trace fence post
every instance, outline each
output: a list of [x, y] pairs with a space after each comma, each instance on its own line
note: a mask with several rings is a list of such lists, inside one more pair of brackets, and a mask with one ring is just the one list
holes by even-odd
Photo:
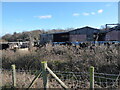
[[16, 87], [16, 69], [14, 68], [16, 68], [14, 64], [12, 66], [11, 64], [12, 70], [12, 77], [13, 87]]
[[94, 89], [94, 67], [92, 66], [90, 66], [90, 89]]
[[0, 85], [0, 90], [2, 90], [2, 69], [0, 67], [0, 80], [1, 78]]
[[48, 62], [44, 61], [42, 63], [41, 61], [42, 69], [42, 74], [43, 80], [44, 90], [46, 90], [48, 87], [48, 81], [46, 69], [47, 67], [47, 63]]
[[68, 88], [61, 80], [57, 77], [49, 67], [47, 67], [47, 69], [52, 76], [58, 81], [65, 90]]
[[39, 72], [38, 73], [31, 83], [30, 84], [27, 89], [28, 90], [29, 90], [30, 87], [34, 84], [37, 79], [41, 76], [42, 72], [41, 71]]

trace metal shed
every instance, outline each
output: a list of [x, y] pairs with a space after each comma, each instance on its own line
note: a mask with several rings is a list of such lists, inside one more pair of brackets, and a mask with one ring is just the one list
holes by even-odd
[[112, 28], [107, 32], [105, 37], [105, 41], [120, 41], [120, 26], [115, 26], [117, 27]]
[[94, 35], [95, 35], [101, 30], [93, 28], [87, 26], [82, 28], [81, 28], [70, 31], [69, 32], [70, 36], [69, 39], [70, 37], [70, 42], [72, 42], [79, 41], [77, 42], [84, 41], [94, 41]]
[[40, 34], [40, 44], [45, 44], [46, 43], [53, 42], [53, 34]]
[[68, 42], [69, 40], [69, 32], [58, 32], [60, 33], [55, 33], [45, 34], [41, 34], [40, 37], [40, 44], [43, 44], [53, 42]]
[[106, 34], [105, 41], [120, 41], [120, 31], [113, 31], [109, 32]]

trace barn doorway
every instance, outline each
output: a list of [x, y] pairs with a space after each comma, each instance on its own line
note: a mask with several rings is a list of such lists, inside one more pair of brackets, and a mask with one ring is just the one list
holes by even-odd
[[100, 35], [99, 33], [98, 40], [99, 41], [105, 41], [105, 38], [106, 34], [105, 33], [101, 33]]

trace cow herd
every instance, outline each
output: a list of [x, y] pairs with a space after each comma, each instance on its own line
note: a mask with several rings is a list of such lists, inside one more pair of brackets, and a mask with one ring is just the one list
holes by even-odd
[[[63, 45], [72, 46], [76, 46], [74, 47], [78, 46], [82, 48], [91, 47], [91, 46], [100, 45], [104, 45], [109, 47], [111, 45], [120, 45], [120, 42], [116, 42], [118, 41], [114, 42], [93, 42], [95, 43], [91, 42], [75, 42], [73, 43], [69, 42], [65, 42], [61, 43], [63, 42], [60, 43], [56, 42], [52, 43], [51, 42], [52, 46], [57, 45]], [[29, 46], [29, 44], [27, 43], [20, 44], [16, 43], [12, 44], [8, 43], [0, 43], [0, 50], [5, 50], [10, 49], [15, 50], [13, 49], [18, 49], [22, 48], [20, 49], [24, 48], [28, 48]], [[36, 45], [38, 46], [34, 45], [36, 47], [41, 47], [45, 45], [40, 46], [42, 45]]]

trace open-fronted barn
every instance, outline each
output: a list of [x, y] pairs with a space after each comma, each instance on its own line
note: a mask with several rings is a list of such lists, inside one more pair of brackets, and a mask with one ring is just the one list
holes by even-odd
[[41, 34], [40, 37], [40, 43], [45, 44], [45, 43], [54, 42], [59, 42], [57, 43], [64, 42], [68, 43], [71, 42], [69, 43], [79, 42], [94, 41], [120, 41], [120, 26], [115, 26], [117, 27], [110, 28], [107, 30], [102, 30], [86, 26], [86, 27], [76, 29], [66, 32], [53, 33], [49, 34]]
[[74, 42], [78, 41], [76, 42], [87, 41], [94, 41], [95, 39], [95, 37], [100, 30], [98, 29], [93, 28], [86, 26], [87, 27], [80, 28], [66, 32], [53, 33], [49, 34], [41, 34], [40, 37], [40, 43], [45, 44], [43, 43], [56, 42]]
[[43, 44], [53, 42], [68, 42], [69, 40], [69, 32], [58, 32], [60, 33], [56, 33], [46, 34], [41, 34], [40, 37], [40, 43]]
[[68, 42], [69, 40], [69, 32], [61, 32], [59, 33], [54, 33], [53, 36], [53, 42]]

